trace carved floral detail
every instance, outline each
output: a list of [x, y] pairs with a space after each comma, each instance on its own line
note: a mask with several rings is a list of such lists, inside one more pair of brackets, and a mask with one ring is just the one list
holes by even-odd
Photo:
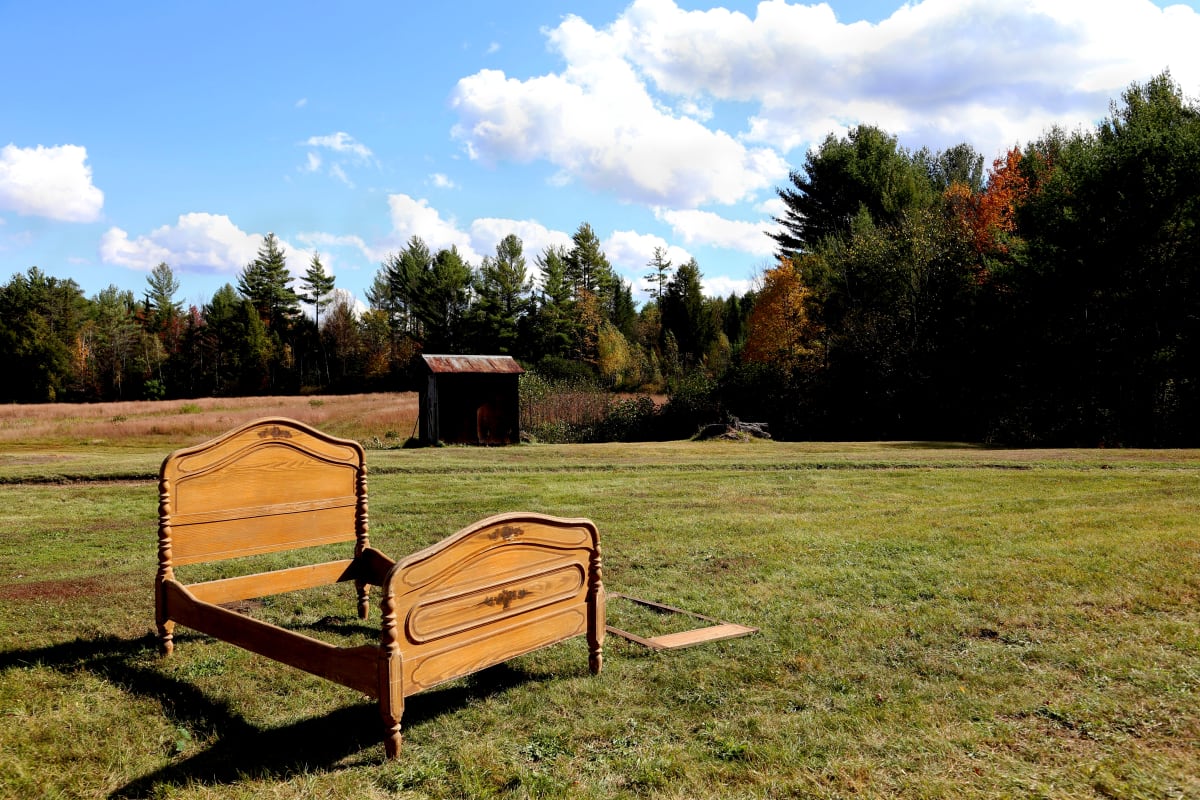
[[515, 600], [522, 599], [531, 594], [529, 590], [523, 589], [517, 590], [509, 589], [505, 589], [495, 596], [486, 598], [481, 605], [492, 606], [500, 606], [507, 611], [510, 606]]
[[492, 532], [487, 537], [493, 541], [502, 540], [506, 542], [518, 538], [523, 535], [524, 531], [518, 526], [506, 525]]

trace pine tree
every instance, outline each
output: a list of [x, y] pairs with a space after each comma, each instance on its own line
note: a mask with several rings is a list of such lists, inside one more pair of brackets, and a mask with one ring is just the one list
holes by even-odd
[[652, 269], [642, 277], [651, 287], [651, 295], [655, 301], [661, 300], [674, 265], [666, 256], [666, 250], [661, 247], [655, 247], [652, 258], [646, 265]]
[[693, 259], [679, 267], [674, 276], [668, 283], [660, 303], [664, 333], [671, 332], [678, 347], [679, 356], [685, 364], [698, 363], [716, 333], [705, 310], [705, 303], [701, 282], [702, 275], [697, 262]]
[[300, 300], [312, 306], [314, 311], [314, 324], [308, 331], [310, 344], [315, 340], [321, 350], [321, 361], [318, 367], [318, 375], [323, 365], [325, 382], [329, 382], [330, 378], [328, 359], [324, 338], [321, 329], [321, 311], [332, 303], [335, 284], [334, 276], [326, 272], [318, 253], [314, 253], [310, 265], [301, 280], [301, 286], [304, 291], [298, 294]]
[[314, 253], [311, 263], [301, 280], [301, 287], [303, 291], [298, 296], [300, 300], [312, 306], [314, 310], [314, 321], [318, 330], [320, 327], [320, 315], [322, 310], [332, 302], [332, 296], [335, 286], [335, 277], [327, 273], [320, 259], [319, 253]]
[[[424, 241], [419, 236], [413, 236], [400, 252], [389, 256], [385, 261], [381, 273], [386, 280], [387, 288], [386, 297], [379, 297], [388, 304], [377, 306], [388, 312], [395, 333], [406, 334], [418, 339], [424, 335], [417, 310], [425, 290], [426, 277], [433, 270], [433, 257]], [[373, 286], [378, 296], [382, 287]]]
[[542, 275], [540, 291], [536, 306], [533, 335], [536, 349], [542, 356], [565, 357], [569, 352], [574, 340], [573, 309], [573, 288], [567, 277], [566, 250], [561, 247], [547, 247], [537, 259]]
[[510, 234], [497, 245], [495, 258], [485, 257], [476, 281], [476, 300], [472, 313], [474, 344], [472, 349], [478, 352], [494, 352], [504, 354], [514, 354], [518, 347], [519, 332], [525, 317], [529, 312], [532, 280], [528, 275], [520, 238]]
[[180, 288], [180, 283], [167, 263], [161, 261], [151, 272], [147, 279], [148, 289], [145, 295], [145, 304], [152, 320], [153, 330], [161, 330], [167, 321], [180, 315], [182, 311], [182, 303], [174, 300], [174, 296]]
[[253, 304], [268, 331], [277, 334], [283, 333], [299, 313], [299, 297], [291, 287], [292, 277], [287, 269], [285, 256], [274, 233], [268, 233], [255, 259], [246, 266], [238, 279], [237, 291]]
[[605, 300], [609, 297], [612, 291], [615, 278], [611, 265], [602, 250], [597, 236], [589, 224], [584, 221], [573, 236], [573, 247], [567, 252], [564, 262], [566, 277], [572, 285], [576, 298], [583, 292], [589, 292]]

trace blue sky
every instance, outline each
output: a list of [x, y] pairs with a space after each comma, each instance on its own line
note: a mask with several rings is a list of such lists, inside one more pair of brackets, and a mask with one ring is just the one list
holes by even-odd
[[380, 2], [34, 3], [0, 1], [0, 193], [0, 269], [3, 279], [36, 265], [50, 275], [75, 279], [89, 296], [112, 284], [142, 294], [150, 268], [166, 260], [182, 281], [179, 299], [199, 306], [236, 277], [270, 230], [284, 242], [291, 271], [301, 274], [317, 251], [342, 288], [362, 300], [382, 260], [416, 234], [435, 248], [454, 245], [475, 264], [508, 232], [522, 236], [530, 264], [545, 246], [565, 242], [583, 221], [593, 225], [617, 271], [637, 286], [655, 246], [665, 247], [675, 263], [697, 258], [709, 293], [742, 292], [771, 260], [770, 217], [779, 211], [775, 192], [816, 141], [859, 123], [879, 124], [911, 148], [969, 142], [990, 159], [1057, 124], [1091, 126], [1125, 87], [1168, 68], [1190, 97], [1200, 93], [1200, 0], [1178, 5], [1147, 0], [924, 0], [920, 2], [695, 2], [691, 0], [467, 2]]

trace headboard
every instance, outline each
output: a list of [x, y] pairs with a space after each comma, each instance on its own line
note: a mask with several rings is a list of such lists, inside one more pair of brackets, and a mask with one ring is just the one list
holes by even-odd
[[367, 497], [364, 452], [357, 442], [333, 438], [293, 420], [266, 417], [204, 444], [174, 452], [164, 460], [160, 473], [160, 527], [165, 527], [173, 566], [238, 557], [338, 542], [360, 540], [359, 550], [366, 546]]

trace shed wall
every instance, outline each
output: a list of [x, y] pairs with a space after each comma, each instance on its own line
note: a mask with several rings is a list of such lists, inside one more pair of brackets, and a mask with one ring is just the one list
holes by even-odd
[[420, 441], [425, 444], [434, 444], [440, 441], [449, 444], [499, 445], [520, 443], [519, 389], [518, 374], [430, 373], [420, 399]]

